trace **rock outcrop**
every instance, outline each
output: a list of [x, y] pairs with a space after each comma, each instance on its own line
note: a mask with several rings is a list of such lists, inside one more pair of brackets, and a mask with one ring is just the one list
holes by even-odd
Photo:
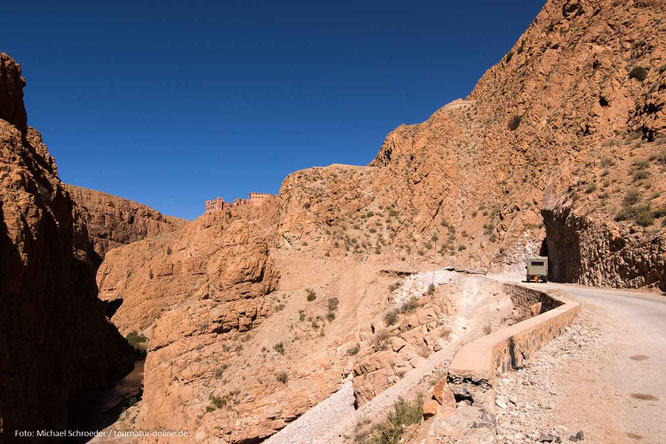
[[96, 298], [95, 267], [88, 253], [90, 248], [88, 236], [83, 218], [56, 174], [55, 165], [37, 131], [28, 127], [22, 100], [23, 79], [20, 66], [4, 53], [0, 55], [0, 373], [0, 443], [14, 439], [14, 430], [62, 429], [69, 423], [68, 408], [84, 390], [102, 387], [132, 367], [127, 343], [105, 317], [103, 304]]
[[5, 53], [0, 53], [0, 119], [4, 120], [24, 132], [27, 125], [27, 116], [23, 101], [23, 88], [25, 85], [25, 80], [21, 75], [21, 67]]
[[205, 215], [179, 230], [111, 250], [97, 273], [102, 298], [119, 307], [111, 319], [124, 334], [136, 329], [149, 338], [144, 400], [132, 411], [138, 427], [185, 428], [199, 440], [215, 438], [227, 442], [259, 442], [340, 387], [344, 376], [355, 373], [357, 400], [364, 403], [396, 380], [446, 339], [447, 315], [455, 313], [455, 304], [426, 297], [415, 307], [406, 307], [400, 322], [392, 323], [395, 278], [380, 272], [390, 268], [397, 277], [443, 265], [523, 272], [525, 255], [548, 250], [555, 279], [616, 286], [664, 285], [664, 233], [666, 229], [666, 149], [664, 135], [666, 7], [662, 1], [550, 0], [511, 51], [484, 75], [468, 98], [447, 104], [422, 124], [400, 126], [387, 136], [376, 158], [367, 166], [334, 165], [297, 171], [284, 179], [279, 196], [259, 207]]
[[[545, 237], [550, 251], [565, 249], [566, 240], [543, 219], [544, 195], [549, 188], [549, 201], [580, 206], [578, 211], [618, 232], [627, 248], [622, 257], [634, 256], [631, 273], [615, 272], [600, 264], [611, 251], [602, 248], [579, 264], [581, 272], [556, 274], [555, 278], [617, 286], [640, 286], [663, 281], [663, 273], [653, 270], [663, 266], [665, 253], [659, 240], [664, 234], [666, 157], [665, 130], [666, 76], [664, 3], [659, 1], [632, 1], [628, 2], [561, 0], [549, 1], [509, 53], [500, 62], [486, 72], [468, 98], [447, 104], [422, 124], [401, 126], [389, 134], [369, 168], [335, 166], [299, 171], [287, 177], [280, 192], [287, 206], [281, 225], [284, 247], [370, 258], [388, 257], [487, 268], [499, 271], [524, 271], [524, 256], [541, 251]], [[640, 199], [623, 201], [623, 190], [634, 190]], [[652, 244], [645, 254], [634, 254], [635, 246]], [[570, 250], [559, 257], [570, 257]], [[638, 274], [651, 277], [634, 279]]]
[[88, 232], [95, 252], [103, 259], [109, 249], [150, 237], [176, 230], [186, 224], [185, 220], [165, 215], [145, 205], [129, 200], [98, 191], [67, 184], [65, 187], [80, 209], [88, 228]]

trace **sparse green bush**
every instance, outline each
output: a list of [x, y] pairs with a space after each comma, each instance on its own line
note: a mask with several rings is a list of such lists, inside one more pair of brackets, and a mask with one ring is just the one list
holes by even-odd
[[308, 289], [306, 290], [307, 296], [306, 298], [308, 302], [311, 302], [315, 300], [316, 298], [316, 294], [312, 289]]
[[227, 364], [223, 364], [223, 365], [219, 367], [214, 370], [214, 374], [215, 378], [220, 378], [223, 376], [224, 372], [228, 366]]
[[644, 227], [652, 225], [654, 221], [655, 215], [652, 211], [649, 204], [645, 204], [641, 205], [632, 205], [623, 207], [616, 215], [614, 220], [618, 221], [633, 220], [637, 224]]
[[393, 412], [390, 412], [385, 420], [372, 428], [367, 439], [360, 439], [359, 441], [369, 444], [396, 444], [400, 442], [405, 430], [406, 426], [419, 423], [421, 421], [423, 413], [423, 397], [421, 396], [412, 402], [405, 401], [402, 397], [393, 404]]
[[388, 330], [384, 329], [380, 329], [375, 335], [373, 339], [373, 350], [378, 351], [384, 350], [388, 348], [389, 340], [390, 335]]
[[464, 245], [459, 245], [458, 247], [458, 251], [462, 251], [466, 250], [466, 246]]
[[666, 216], [666, 207], [653, 211], [653, 217], [656, 218], [660, 218]]
[[633, 177], [633, 181], [637, 181], [644, 180], [650, 177], [650, 172], [645, 170], [639, 170], [634, 173]]
[[497, 239], [496, 235], [494, 233], [490, 235], [489, 240], [490, 242], [495, 243]]
[[279, 343], [274, 345], [273, 348], [276, 352], [282, 355], [286, 354], [285, 353], [285, 348], [283, 342], [281, 342]]
[[398, 313], [399, 313], [397, 309], [393, 309], [385, 313], [383, 318], [384, 322], [387, 326], [391, 326], [395, 324], [397, 322], [398, 318]]
[[626, 206], [633, 205], [639, 202], [640, 198], [640, 193], [635, 189], [631, 189], [626, 192], [626, 193], [623, 199], [623, 204]]
[[131, 347], [138, 351], [145, 351], [146, 347], [147, 337], [139, 333], [135, 330], [134, 330], [127, 334], [126, 339]]
[[339, 305], [339, 301], [336, 297], [329, 299], [328, 303], [328, 307], [329, 311], [336, 311]]
[[436, 285], [435, 287], [434, 283], [431, 283], [428, 288], [427, 293], [430, 295], [434, 294], [434, 293], [436, 289]]
[[392, 292], [396, 290], [401, 287], [401, 282], [399, 281], [397, 281], [392, 284], [389, 285], [389, 291]]
[[171, 255], [172, 251], [171, 247], [168, 247], [166, 251], [167, 256], [168, 255]]
[[666, 150], [663, 150], [657, 157], [657, 161], [659, 164], [666, 165]]
[[287, 384], [288, 380], [288, 376], [286, 372], [282, 371], [276, 373], [276, 377], [277, 381], [283, 384]]
[[607, 157], [603, 157], [600, 162], [601, 167], [606, 168], [608, 168], [614, 166], [614, 162], [611, 158]]
[[[214, 409], [218, 409], [224, 407], [226, 404], [226, 399], [223, 399], [217, 396], [211, 394], [209, 398], [211, 404], [212, 405], [208, 407], [212, 407], [214, 411]], [[207, 411], [213, 411], [208, 409], [207, 409]]]
[[645, 68], [641, 66], [636, 66], [632, 68], [632, 69], [629, 73], [629, 78], [636, 79], [642, 82], [642, 81], [646, 79], [648, 74], [648, 70]]
[[519, 126], [522, 120], [522, 116], [514, 115], [510, 120], [508, 126], [510, 130], [515, 131]]
[[355, 344], [355, 345], [347, 349], [347, 352], [346, 350], [347, 355], [357, 355], [360, 350], [360, 346], [359, 344]]
[[649, 203], [648, 205], [639, 205], [635, 208], [635, 212], [633, 218], [634, 222], [643, 227], [651, 226], [654, 222], [654, 214], [651, 210]]
[[335, 314], [331, 311], [329, 311], [326, 315], [326, 319], [330, 322], [332, 322], [335, 318]]
[[407, 301], [402, 304], [400, 308], [400, 312], [403, 313], [407, 313], [412, 311], [418, 308], [418, 300], [417, 298], [413, 296]]
[[593, 182], [585, 189], [585, 193], [590, 194], [597, 190], [597, 184], [594, 182]]

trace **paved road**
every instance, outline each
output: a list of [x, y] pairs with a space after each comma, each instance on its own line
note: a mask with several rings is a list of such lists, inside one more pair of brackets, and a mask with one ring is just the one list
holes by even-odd
[[[589, 303], [609, 311], [633, 325], [651, 342], [662, 347], [662, 352], [666, 353], [666, 296], [661, 296], [645, 293], [623, 292], [619, 291], [559, 285], [560, 289], [564, 288], [567, 293], [586, 303]], [[666, 367], [662, 376], [666, 377]]]
[[[608, 348], [608, 353], [614, 357], [602, 370], [600, 380], [595, 383], [611, 386], [611, 393], [621, 399], [625, 408], [622, 417], [618, 419], [625, 431], [630, 432], [635, 436], [627, 436], [627, 442], [656, 443], [666, 443], [666, 296], [644, 292], [584, 287], [575, 285], [550, 283], [546, 284], [531, 284], [526, 285], [536, 288], [564, 291], [573, 299], [581, 301], [584, 306], [593, 307], [593, 311], [600, 310], [611, 325], [614, 338]], [[498, 280], [516, 282], [521, 280], [517, 276], [495, 276]]]

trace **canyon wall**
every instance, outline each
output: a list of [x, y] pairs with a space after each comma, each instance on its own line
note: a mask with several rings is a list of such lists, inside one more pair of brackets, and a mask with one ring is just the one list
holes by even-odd
[[21, 75], [21, 67], [3, 52], [0, 56], [0, 367], [0, 442], [10, 441], [17, 429], [57, 429], [65, 427], [69, 420], [66, 406], [85, 390], [101, 387], [131, 369], [132, 364], [127, 354], [129, 346], [105, 317], [103, 305], [96, 297], [95, 266], [89, 254], [90, 246], [84, 220], [57, 175], [54, 163], [38, 132], [28, 126], [22, 100], [22, 89], [25, 83]]
[[[200, 439], [213, 436], [227, 442], [259, 442], [341, 386], [341, 376], [356, 373], [361, 403], [368, 400], [419, 360], [403, 342], [379, 343], [396, 284], [380, 270], [414, 271], [445, 265], [524, 272], [525, 256], [547, 248], [555, 280], [629, 287], [664, 285], [664, 234], [666, 230], [665, 62], [665, 6], [662, 1], [550, 0], [507, 55], [485, 73], [469, 96], [440, 108], [425, 123], [399, 126], [386, 137], [375, 159], [367, 166], [332, 165], [293, 172], [283, 181], [279, 196], [262, 206], [206, 215], [178, 230], [110, 250], [97, 275], [102, 298], [120, 306], [111, 319], [124, 334], [136, 329], [148, 337], [145, 397], [133, 411], [140, 427], [168, 426], [188, 428]], [[446, 335], [445, 323], [429, 324], [456, 312], [455, 303], [414, 308], [417, 319], [404, 318], [416, 331], [429, 330], [411, 339], [427, 344], [426, 355], [442, 345], [427, 333]], [[405, 349], [409, 359], [396, 361], [394, 354]]]
[[64, 184], [67, 190], [80, 209], [86, 223], [94, 251], [103, 259], [108, 251], [113, 248], [150, 237], [176, 230], [188, 222], [176, 217], [166, 216], [155, 210], [145, 205], [126, 199], [98, 191], [72, 185]]
[[[373, 260], [397, 259], [484, 268], [494, 271], [524, 271], [525, 256], [540, 252], [545, 238], [553, 255], [556, 280], [618, 286], [664, 285], [663, 276], [666, 199], [666, 113], [665, 4], [660, 1], [614, 1], [550, 0], [506, 56], [484, 74], [468, 98], [447, 104], [422, 124], [402, 125], [388, 135], [375, 159], [366, 168], [337, 165], [294, 172], [284, 182], [280, 193], [286, 205], [281, 224], [283, 246], [294, 249]], [[576, 251], [565, 246], [571, 236], [562, 237], [564, 220], [551, 218], [552, 202], [559, 202], [621, 237], [624, 259], [611, 269], [603, 263], [613, 250], [593, 247], [593, 234]], [[574, 264], [565, 262], [587, 248], [598, 254], [583, 253], [584, 261]], [[580, 267], [580, 272], [558, 273], [563, 268]], [[632, 271], [609, 271], [625, 267], [624, 260]]]

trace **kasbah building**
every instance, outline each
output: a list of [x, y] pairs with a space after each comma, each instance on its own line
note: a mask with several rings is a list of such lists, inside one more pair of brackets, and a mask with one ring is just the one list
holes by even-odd
[[206, 200], [205, 209], [205, 213], [222, 211], [229, 208], [248, 205], [257, 206], [261, 205], [266, 199], [274, 195], [266, 193], [262, 193], [250, 192], [248, 199], [235, 199], [230, 203], [224, 201], [222, 197], [218, 197], [213, 200]]

